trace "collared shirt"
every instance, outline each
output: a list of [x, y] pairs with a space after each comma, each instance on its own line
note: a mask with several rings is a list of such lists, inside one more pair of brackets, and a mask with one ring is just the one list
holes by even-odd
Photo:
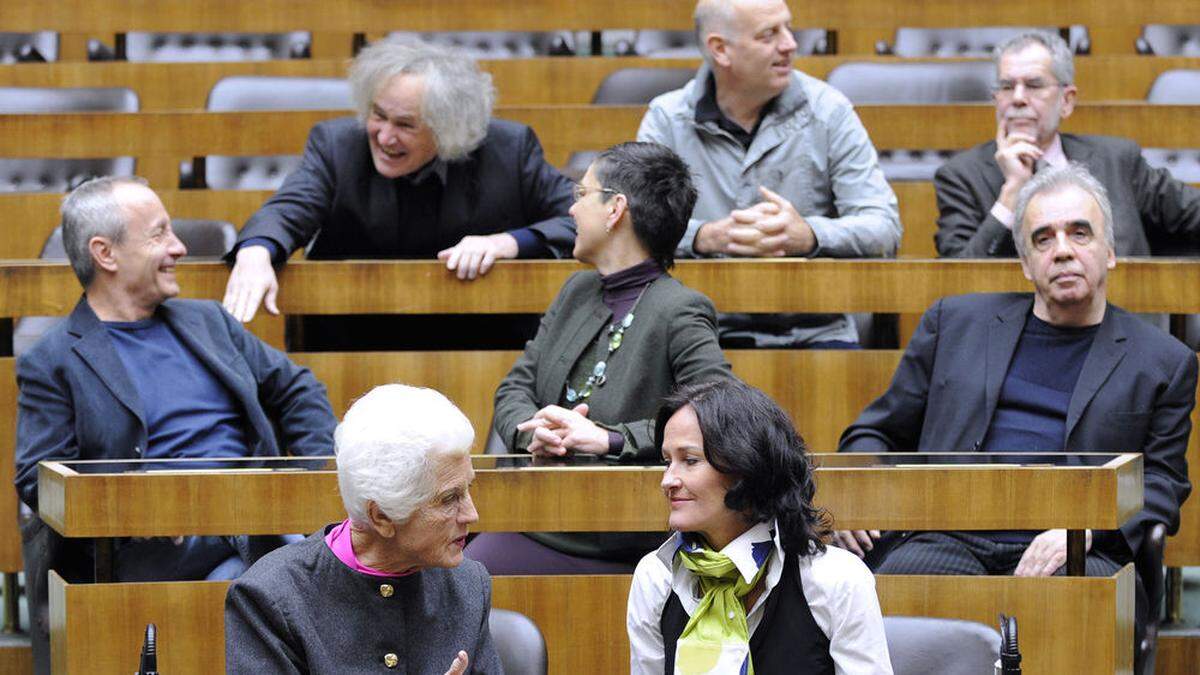
[[753, 128], [749, 132], [739, 124], [729, 119], [719, 107], [716, 97], [716, 85], [714, 76], [710, 74], [707, 81], [705, 94], [697, 101], [695, 116], [696, 124], [702, 124], [708, 122], [715, 123], [718, 127], [732, 135], [743, 147], [748, 149], [762, 124], [763, 119], [773, 110], [778, 96], [772, 98], [763, 106]]
[[[1039, 161], [1055, 168], [1065, 166], [1070, 162], [1063, 151], [1061, 136], [1057, 134]], [[1011, 230], [1015, 219], [1015, 214], [1007, 207], [999, 201], [996, 201], [990, 212], [997, 220]]]
[[[827, 547], [825, 552], [801, 557], [799, 561], [800, 582], [815, 622], [830, 640], [830, 651], [837, 673], [892, 674], [873, 576], [862, 561], [852, 554], [835, 547]], [[633, 577], [627, 609], [627, 624], [631, 653], [631, 675], [662, 675], [664, 667], [664, 648], [660, 622], [665, 605], [672, 593], [678, 597], [685, 612], [692, 616], [702, 598], [698, 578], [680, 563], [676, 554], [683, 542], [682, 535], [676, 533], [656, 551], [646, 555], [639, 563]], [[762, 580], [763, 590], [747, 614], [748, 633], [753, 636], [762, 620], [768, 598], [779, 583], [783, 572], [784, 553], [774, 524], [758, 523], [719, 551], [730, 558], [744, 579], [750, 581], [760, 568], [754, 551], [769, 547], [766, 571]]]

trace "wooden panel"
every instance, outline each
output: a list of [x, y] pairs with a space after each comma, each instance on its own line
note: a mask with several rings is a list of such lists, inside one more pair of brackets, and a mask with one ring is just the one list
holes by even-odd
[[1131, 563], [1112, 577], [1069, 578], [1065, 577], [1043, 578], [877, 575], [875, 579], [884, 615], [909, 615], [967, 619], [995, 627], [1000, 612], [1018, 616], [1023, 673], [1132, 673], [1134, 573]]
[[1159, 632], [1157, 646], [1157, 655], [1155, 665], [1155, 671], [1157, 675], [1195, 675], [1197, 664], [1200, 664], [1200, 631], [1194, 629], [1179, 631], [1169, 630]]
[[[870, 455], [816, 455], [817, 505], [830, 511], [836, 527], [844, 529], [1116, 529], [1142, 507], [1142, 457], [1137, 454], [1126, 455], [1102, 467], [1022, 467], [1007, 465], [921, 465], [893, 467], [874, 466]], [[183, 534], [253, 534], [306, 532], [345, 517], [334, 471], [255, 469], [253, 459], [245, 469], [213, 471], [200, 462], [195, 470], [78, 474], [58, 463], [44, 463], [39, 470], [39, 514], [51, 527], [67, 537], [163, 536]], [[562, 467], [551, 462], [527, 468], [486, 468], [480, 459], [472, 492], [481, 518], [472, 530], [486, 531], [666, 531], [667, 507], [660, 488], [663, 466]], [[1038, 494], [1040, 499], [1013, 505], [1013, 494]]]
[[[0, 156], [66, 158], [132, 156], [140, 158], [169, 157], [176, 161], [201, 154], [238, 155], [300, 154], [309, 130], [317, 121], [345, 115], [345, 111], [262, 111], [254, 112], [212, 112], [77, 113], [49, 115], [0, 115]], [[855, 107], [877, 148], [967, 148], [995, 136], [994, 108], [989, 104], [864, 106]], [[572, 151], [603, 149], [635, 137], [645, 106], [525, 106], [496, 108], [496, 116], [528, 124], [536, 131], [552, 164], [563, 165]], [[1147, 147], [1200, 147], [1200, 131], [1195, 124], [1194, 106], [1135, 103], [1084, 103], [1064, 123], [1064, 131], [1125, 136]]]
[[393, 353], [297, 353], [292, 356], [297, 363], [309, 367], [326, 386], [335, 415], [340, 419], [351, 403], [375, 386], [391, 382], [399, 382], [436, 389], [446, 395], [464, 412], [475, 428], [474, 452], [482, 452], [490, 432], [494, 395], [497, 387], [521, 352], [511, 351], [482, 351], [478, 352], [415, 352]]
[[15, 375], [15, 360], [11, 358], [0, 358], [0, 411], [10, 411], [0, 414], [0, 487], [0, 532], [11, 531], [10, 535], [0, 535], [0, 573], [18, 572], [23, 569], [20, 535], [17, 528], [18, 518], [18, 500], [16, 492], [12, 487], [14, 476], [15, 429], [17, 402], [17, 387]]
[[[0, 81], [7, 86], [56, 87], [129, 87], [138, 94], [141, 111], [200, 110], [205, 107], [209, 91], [222, 77], [239, 76], [308, 77], [345, 77], [345, 59], [313, 59], [263, 61], [162, 63], [97, 62], [87, 63], [65, 61], [0, 67]], [[589, 104], [604, 78], [618, 70], [630, 68], [698, 68], [701, 59], [669, 59], [634, 57], [535, 57], [518, 59], [480, 60], [481, 68], [492, 74], [500, 105], [512, 106]], [[1084, 101], [1144, 100], [1154, 79], [1165, 70], [1200, 67], [1200, 57], [1150, 57], [1139, 55], [1114, 56], [1078, 56], [1075, 60], [1077, 85]], [[825, 80], [831, 70], [845, 63], [906, 63], [975, 61], [980, 59], [938, 58], [904, 58], [864, 55], [804, 56], [793, 61], [796, 69]]]
[[52, 670], [56, 673], [120, 673], [136, 669], [147, 623], [156, 623], [159, 672], [208, 674], [224, 672], [225, 657], [223, 608], [228, 582], [133, 583], [123, 584], [67, 584], [55, 572], [50, 573], [50, 625]]
[[[1025, 674], [1132, 672], [1132, 566], [1128, 566], [1113, 577], [1029, 579], [1006, 577], [975, 577], [879, 576], [875, 581], [885, 615], [922, 615], [973, 620], [993, 626], [1000, 611], [1018, 615]], [[221, 672], [224, 668], [223, 603], [226, 582], [180, 582], [149, 584], [66, 585], [55, 574], [51, 582], [51, 615], [56, 671], [65, 663], [68, 672], [118, 672], [137, 653], [147, 621], [160, 624], [160, 644], [171, 645], [159, 655], [162, 672], [193, 673]], [[629, 648], [623, 623], [630, 576], [581, 576], [498, 577], [493, 580], [493, 606], [521, 612], [535, 619], [547, 641], [551, 673], [614, 673], [627, 668]]]
[[[1195, 566], [1200, 565], [1200, 498], [1193, 497], [1185, 501], [1180, 511], [1180, 528], [1177, 534], [1167, 540], [1164, 556], [1164, 561], [1167, 566], [1174, 567]], [[1200, 483], [1200, 406], [1192, 410], [1190, 417], [1192, 424], [1186, 455], [1189, 477], [1194, 486]], [[1198, 397], [1200, 397], [1200, 384], [1198, 384]]]
[[629, 645], [625, 625], [626, 607], [631, 577], [626, 575], [563, 575], [559, 576], [525, 576], [493, 577], [493, 607], [516, 611], [532, 618], [542, 631], [547, 645], [549, 672], [555, 674], [598, 673], [617, 673], [629, 671]]
[[[681, 261], [672, 272], [680, 281], [710, 296], [718, 310], [742, 312], [864, 312], [921, 313], [943, 296], [974, 292], [1030, 291], [1016, 260], [937, 260], [729, 259]], [[459, 281], [437, 261], [300, 261], [289, 264], [281, 275], [280, 309], [286, 314], [540, 313], [549, 305], [568, 275], [583, 268], [578, 263], [563, 261], [500, 261], [486, 277], [472, 282]], [[1200, 308], [1200, 260], [1121, 259], [1109, 278], [1109, 300], [1133, 312], [1191, 313]], [[67, 264], [32, 261], [0, 261], [0, 316], [65, 315], [78, 301], [80, 289]], [[178, 273], [184, 297], [222, 299], [229, 270], [221, 263], [182, 263]], [[759, 289], [755, 294], [745, 293], [745, 288]]]
[[14, 674], [12, 675], [33, 673], [32, 650], [28, 638], [23, 635], [6, 635], [0, 637], [0, 672]]
[[[382, 3], [375, 0], [352, 0], [331, 4], [313, 0], [213, 0], [203, 3], [164, 3], [153, 0], [62, 0], [49, 4], [28, 0], [6, 0], [6, 13], [0, 16], [0, 31], [54, 30], [79, 32], [168, 31], [282, 31], [318, 29], [333, 32], [381, 31], [391, 29], [422, 30], [593, 30], [609, 28], [667, 28], [687, 31], [692, 25], [693, 0], [662, 0], [652, 3], [630, 0], [595, 3], [578, 0], [528, 0], [518, 3], [484, 0], [407, 0], [402, 3]], [[1194, 5], [1188, 0], [1109, 0], [1102, 2], [1067, 1], [1048, 5], [1038, 0], [1011, 0], [1005, 3], [964, 3], [953, 0], [928, 0], [918, 3], [897, 3], [884, 0], [790, 0], [794, 26], [847, 27], [1042, 25], [1068, 25], [1076, 22], [1099, 27], [1118, 27], [1150, 23], [1187, 23], [1194, 20]]]

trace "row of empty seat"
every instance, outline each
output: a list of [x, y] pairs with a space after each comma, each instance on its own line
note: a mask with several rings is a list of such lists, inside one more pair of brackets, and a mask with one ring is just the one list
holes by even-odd
[[[596, 33], [564, 31], [548, 32], [447, 32], [414, 34], [428, 41], [456, 46], [479, 58], [527, 58], [533, 56], [603, 55], [687, 58], [699, 56], [693, 32], [652, 30], [632, 31], [613, 30]], [[226, 61], [304, 58], [310, 55], [311, 34], [307, 32], [275, 33], [168, 33], [128, 32], [111, 46], [94, 39], [89, 42], [88, 56], [93, 60], [120, 58], [135, 62]], [[944, 57], [987, 56], [997, 43], [1023, 28], [1009, 26], [974, 28], [898, 28], [892, 41], [877, 42], [875, 53], [909, 57], [937, 56]], [[1141, 54], [1200, 56], [1200, 25], [1148, 25], [1133, 45]], [[54, 61], [59, 58], [58, 35], [51, 32], [31, 33], [0, 33], [0, 63]], [[816, 28], [795, 31], [799, 54], [835, 54], [836, 40], [829, 31]], [[1087, 28], [1077, 25], [1064, 29], [1075, 52], [1083, 54], [1091, 51]]]
[[[939, 63], [846, 63], [832, 70], [827, 80], [856, 104], [924, 104], [989, 101], [995, 68], [987, 61]], [[348, 82], [340, 78], [238, 77], [221, 79], [209, 93], [207, 109], [214, 112], [258, 110], [350, 110], [351, 100]], [[0, 159], [0, 192], [65, 191], [89, 175], [131, 175], [137, 170], [131, 157], [63, 160]], [[137, 112], [137, 94], [126, 88], [9, 88], [0, 88], [0, 114], [101, 111]], [[204, 185], [214, 189], [276, 189], [299, 162], [298, 154], [266, 157], [208, 157], [201, 181], [189, 166], [182, 169], [184, 186]], [[631, 68], [616, 71], [599, 85], [592, 104], [645, 104], [659, 94], [680, 87], [694, 75], [690, 68]], [[927, 181], [952, 152], [940, 148], [887, 149], [881, 152], [881, 166], [890, 181]], [[1200, 70], [1175, 70], [1162, 73], [1152, 86], [1146, 100], [1152, 103], [1200, 105]], [[1146, 149], [1149, 164], [1166, 168], [1184, 182], [1200, 182], [1200, 149]], [[570, 175], [581, 175], [593, 156], [589, 153], [577, 153], [564, 168]], [[905, 81], [903, 89], [887, 85], [897, 81]]]

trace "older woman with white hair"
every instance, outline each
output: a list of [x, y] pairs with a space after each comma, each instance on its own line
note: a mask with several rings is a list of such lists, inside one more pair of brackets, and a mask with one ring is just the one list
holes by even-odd
[[500, 673], [502, 668], [489, 636], [490, 580], [482, 565], [462, 558], [469, 525], [479, 519], [468, 490], [474, 476], [469, 453], [475, 433], [465, 415], [437, 391], [395, 384], [377, 387], [350, 407], [335, 434], [339, 488], [349, 517], [262, 558], [229, 588], [225, 608], [227, 673], [298, 673], [365, 672], [382, 667], [412, 673]]
[[235, 317], [248, 322], [264, 299], [267, 310], [276, 314], [277, 279], [272, 264], [283, 265], [291, 251], [308, 245], [308, 258], [439, 258], [462, 279], [473, 279], [487, 272], [497, 258], [569, 258], [575, 237], [574, 223], [567, 214], [572, 202], [572, 184], [546, 161], [535, 133], [525, 125], [491, 118], [495, 93], [491, 79], [469, 56], [446, 48], [414, 41], [392, 39], [363, 48], [349, 70], [357, 116], [320, 122], [311, 130], [301, 166], [246, 224], [230, 257], [236, 260], [223, 303]]

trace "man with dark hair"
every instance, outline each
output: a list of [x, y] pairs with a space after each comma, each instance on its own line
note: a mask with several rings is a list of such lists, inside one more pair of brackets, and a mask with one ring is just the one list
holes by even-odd
[[[18, 400], [15, 483], [21, 500], [36, 513], [38, 505], [37, 464], [44, 460], [192, 458], [332, 454], [332, 433], [336, 423], [323, 386], [311, 374], [248, 332], [217, 303], [177, 299], [176, 262], [187, 253], [158, 197], [141, 179], [101, 178], [83, 184], [65, 198], [62, 208], [63, 243], [69, 260], [85, 293], [68, 318], [54, 327], [17, 362]], [[177, 539], [122, 540], [113, 553], [118, 581], [234, 578], [271, 543], [239, 537], [188, 537]], [[36, 516], [25, 528], [23, 537], [37, 671], [48, 670], [46, 599], [48, 569], [53, 568], [70, 581], [87, 579], [91, 564], [90, 547], [61, 538]]]
[[[811, 257], [886, 257], [894, 255], [902, 236], [897, 201], [878, 164], [876, 152], [849, 101], [835, 88], [791, 68], [796, 48], [788, 5], [782, 0], [700, 0], [695, 10], [698, 38], [705, 61], [690, 84], [652, 100], [638, 133], [638, 140], [660, 142], [677, 152], [689, 165], [697, 181], [700, 196], [678, 250], [682, 256]], [[725, 346], [794, 347], [855, 347], [858, 333], [847, 314], [805, 315], [792, 314], [768, 316], [722, 315], [721, 336]]]
[[997, 122], [996, 139], [964, 151], [939, 168], [934, 179], [939, 209], [937, 247], [940, 255], [952, 257], [988, 257], [1016, 255], [1012, 232], [1015, 202], [1019, 191], [1041, 166], [1062, 166], [1073, 160], [1086, 166], [1107, 190], [1115, 213], [1115, 253], [1122, 256], [1179, 252], [1181, 244], [1200, 242], [1200, 191], [1173, 178], [1166, 169], [1154, 169], [1145, 162], [1138, 144], [1123, 138], [1059, 133], [1060, 123], [1072, 114], [1077, 98], [1072, 52], [1065, 41], [1054, 33], [1030, 31], [1015, 36], [997, 46], [993, 53], [997, 82], [994, 92]]
[[[1020, 263], [1035, 292], [960, 296], [942, 299], [926, 312], [901, 361], [891, 385], [841, 436], [840, 451], [1142, 452], [1144, 465], [1144, 508], [1118, 530], [1087, 532], [1087, 574], [1109, 576], [1134, 559], [1151, 524], [1162, 523], [1173, 534], [1179, 527], [1180, 507], [1191, 491], [1185, 458], [1197, 383], [1197, 355], [1163, 331], [1107, 302], [1107, 274], [1115, 267], [1113, 215], [1104, 187], [1079, 164], [1037, 172], [1022, 189], [1015, 205]], [[1060, 571], [1066, 558], [1066, 532], [917, 532], [904, 537], [876, 568], [879, 573], [926, 574], [1009, 574], [1044, 577]], [[860, 555], [871, 549], [877, 533], [839, 532], [837, 542]], [[1145, 593], [1138, 583], [1138, 617], [1146, 616]]]

